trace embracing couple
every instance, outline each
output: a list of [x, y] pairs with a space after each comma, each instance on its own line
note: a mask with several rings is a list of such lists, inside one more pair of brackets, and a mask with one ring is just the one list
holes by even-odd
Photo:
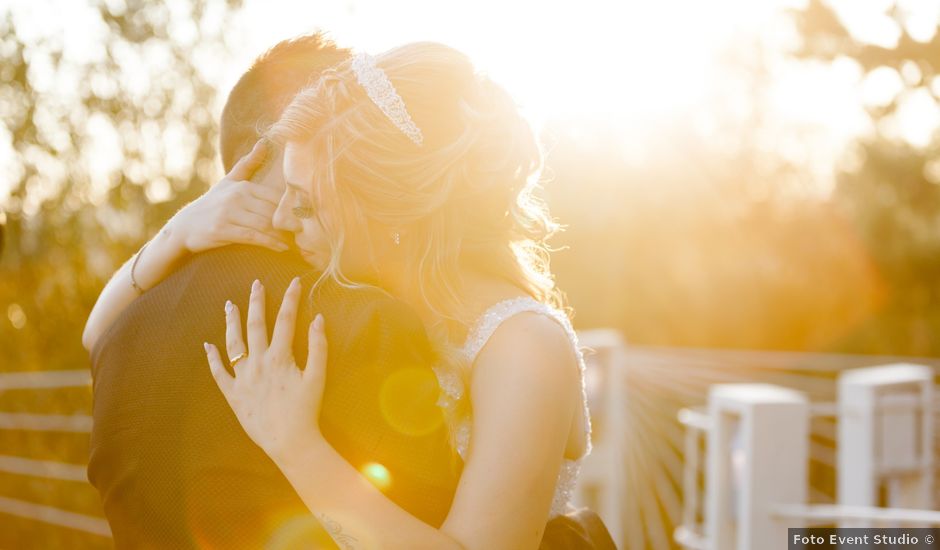
[[584, 361], [548, 265], [546, 239], [555, 228], [544, 206], [530, 195], [542, 161], [536, 137], [505, 90], [478, 72], [464, 54], [437, 43], [411, 43], [375, 56], [349, 53], [315, 34], [281, 42], [259, 58], [232, 89], [221, 120], [221, 153], [228, 175], [180, 212], [114, 275], [97, 301], [85, 327], [84, 344], [92, 352], [94, 405], [89, 478], [99, 491], [116, 545], [122, 548], [613, 548], [596, 514], [574, 510], [570, 502], [581, 459], [590, 449], [590, 422], [584, 393]]

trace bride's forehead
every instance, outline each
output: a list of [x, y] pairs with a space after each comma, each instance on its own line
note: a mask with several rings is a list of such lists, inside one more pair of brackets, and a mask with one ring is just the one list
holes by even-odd
[[305, 147], [306, 144], [298, 142], [288, 142], [284, 149], [283, 173], [286, 181], [293, 184], [300, 185], [305, 185], [311, 181], [315, 165], [313, 155], [309, 154], [310, 147]]

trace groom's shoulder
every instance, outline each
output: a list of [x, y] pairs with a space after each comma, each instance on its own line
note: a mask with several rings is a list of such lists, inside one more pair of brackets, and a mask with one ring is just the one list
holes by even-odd
[[150, 290], [134, 303], [145, 312], [156, 314], [167, 313], [200, 316], [209, 309], [215, 314], [228, 298], [237, 303], [247, 298], [252, 283], [256, 278], [264, 284], [270, 296], [284, 291], [292, 278], [302, 276], [311, 271], [311, 267], [298, 256], [288, 253], [280, 253], [257, 247], [241, 245], [232, 245], [203, 252], [190, 257], [156, 287]]
[[[237, 285], [259, 279], [267, 286], [273, 286], [297, 276], [302, 276], [312, 270], [311, 266], [304, 262], [297, 254], [276, 252], [262, 248], [244, 245], [232, 245], [203, 252], [192, 256], [162, 283], [172, 288], [189, 288], [195, 286], [208, 289], [220, 289], [230, 290], [231, 285]], [[248, 287], [238, 289], [247, 292]]]
[[186, 260], [161, 282], [145, 292], [127, 307], [98, 342], [92, 354], [92, 363], [96, 364], [104, 351], [116, 344], [123, 346], [141, 335], [167, 333], [185, 323], [197, 324], [211, 313], [214, 318], [226, 300], [248, 295], [252, 280], [259, 279], [272, 291], [282, 291], [293, 277], [300, 276], [311, 269], [300, 257], [251, 246], [232, 245], [195, 254]]
[[329, 279], [318, 285], [319, 273], [295, 254], [276, 252], [254, 246], [232, 245], [207, 251], [191, 256], [154, 288], [148, 290], [130, 305], [101, 339], [92, 354], [92, 364], [97, 363], [103, 350], [116, 344], [123, 347], [143, 335], [154, 337], [183, 333], [204, 338], [206, 329], [221, 330], [221, 310], [226, 300], [231, 300], [247, 312], [247, 299], [252, 282], [257, 278], [265, 285], [268, 318], [274, 318], [281, 298], [292, 278], [300, 276], [305, 288], [312, 289], [310, 307], [303, 312], [302, 319], [321, 311], [336, 330], [336, 341], [361, 346], [364, 340], [402, 340], [402, 333], [420, 341], [425, 335], [416, 314], [402, 302], [373, 287], [348, 288]]

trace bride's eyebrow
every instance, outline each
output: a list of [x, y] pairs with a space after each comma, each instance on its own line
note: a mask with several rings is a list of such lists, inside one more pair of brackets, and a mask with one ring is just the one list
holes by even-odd
[[306, 201], [308, 201], [313, 204], [316, 204], [316, 200], [314, 196], [306, 189], [294, 183], [285, 180], [285, 185], [292, 191], [296, 193]]

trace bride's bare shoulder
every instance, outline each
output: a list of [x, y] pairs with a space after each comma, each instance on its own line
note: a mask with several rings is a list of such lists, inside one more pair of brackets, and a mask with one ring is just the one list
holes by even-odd
[[514, 315], [501, 323], [477, 358], [474, 368], [474, 378], [491, 368], [497, 371], [497, 376], [536, 376], [540, 378], [551, 377], [562, 383], [576, 383], [578, 373], [575, 353], [567, 333], [558, 321], [543, 313], [532, 311], [526, 311]]
[[493, 335], [491, 340], [495, 343], [505, 343], [530, 344], [560, 348], [570, 348], [569, 338], [565, 330], [558, 320], [551, 313], [540, 311], [530, 311], [526, 310], [515, 314], [503, 321]]

